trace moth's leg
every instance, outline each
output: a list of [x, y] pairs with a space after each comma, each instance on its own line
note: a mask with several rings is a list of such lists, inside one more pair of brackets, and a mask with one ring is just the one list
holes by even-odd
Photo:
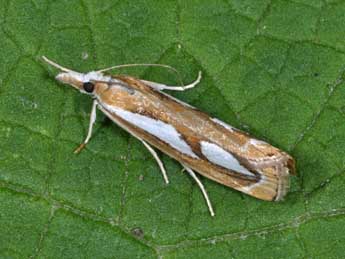
[[211, 215], [211, 216], [215, 216], [215, 214], [211, 203], [205, 188], [202, 183], [197, 177], [193, 170], [185, 165], [183, 163], [182, 165], [184, 168], [196, 182], [201, 190], [204, 197], [206, 201], [209, 211]]
[[89, 141], [91, 137], [92, 133], [93, 125], [95, 123], [96, 119], [96, 114], [97, 100], [94, 100], [92, 106], [92, 110], [91, 110], [89, 126], [88, 133], [86, 138], [83, 143], [81, 143], [77, 149], [75, 149], [74, 153], [76, 154], [80, 152], [86, 145]]
[[149, 86], [157, 90], [166, 90], [183, 91], [194, 87], [200, 82], [202, 75], [201, 71], [199, 71], [198, 76], [196, 80], [190, 84], [183, 86], [170, 86], [163, 84], [158, 83], [144, 80], [140, 80]]
[[148, 144], [144, 141], [140, 139], [141, 141], [144, 145], [149, 151], [153, 156], [158, 164], [164, 179], [165, 183], [168, 184], [169, 184], [169, 181], [166, 171], [162, 162], [153, 148]]

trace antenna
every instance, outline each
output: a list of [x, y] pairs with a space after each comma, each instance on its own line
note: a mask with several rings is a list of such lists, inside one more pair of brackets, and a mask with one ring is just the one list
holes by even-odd
[[172, 71], [177, 75], [178, 79], [179, 80], [181, 85], [184, 86], [183, 81], [182, 83], [182, 78], [178, 70], [173, 67], [169, 66], [170, 65], [158, 64], [143, 64], [135, 63], [133, 64], [129, 64], [117, 65], [106, 68], [96, 71], [101, 73], [114, 69], [129, 67], [140, 67], [138, 66], [147, 67], [162, 67]]
[[42, 56], [42, 59], [46, 62], [54, 67], [59, 69], [64, 72], [75, 72], [62, 66], [56, 63], [44, 56]]

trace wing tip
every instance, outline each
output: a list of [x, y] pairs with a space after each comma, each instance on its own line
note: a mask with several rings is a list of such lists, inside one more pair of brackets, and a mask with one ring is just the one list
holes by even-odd
[[259, 199], [270, 201], [283, 201], [288, 192], [290, 187], [290, 175], [295, 175], [295, 163], [293, 159], [289, 157], [284, 164], [277, 165], [276, 167], [271, 167], [261, 171], [262, 178], [259, 182], [248, 188], [241, 190]]
[[277, 193], [275, 198], [274, 201], [283, 201], [290, 188], [290, 175], [296, 175], [295, 160], [291, 157], [289, 156], [285, 166], [283, 168], [280, 172], [278, 180], [277, 189]]

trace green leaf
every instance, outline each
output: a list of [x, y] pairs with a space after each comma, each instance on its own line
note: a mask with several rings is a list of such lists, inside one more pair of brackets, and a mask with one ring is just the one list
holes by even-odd
[[[340, 258], [344, 256], [345, 204], [343, 197], [345, 189], [345, 44], [345, 1], [317, 0], [271, 1], [267, 0], [197, 1], [106, 1], [0, 0], [0, 258], [7, 258], [229, 258]], [[54, 78], [55, 72], [40, 60], [43, 54], [67, 67], [80, 71], [88, 71], [117, 64], [136, 63], [160, 63], [172, 65], [181, 71], [184, 82], [193, 81], [199, 69], [203, 71], [203, 80], [195, 89], [173, 95], [233, 125], [290, 153], [296, 158], [298, 175], [292, 178], [292, 188], [285, 201], [278, 203], [260, 201], [203, 178], [217, 215], [211, 218], [199, 189], [177, 162], [160, 153], [172, 183], [165, 185], [155, 161], [137, 140], [109, 121], [99, 111], [96, 126], [91, 142], [81, 154], [75, 156], [72, 152], [86, 135], [92, 100], [69, 87], [57, 83]], [[172, 84], [179, 83], [174, 75], [160, 68], [137, 68], [118, 71], [150, 80]]]

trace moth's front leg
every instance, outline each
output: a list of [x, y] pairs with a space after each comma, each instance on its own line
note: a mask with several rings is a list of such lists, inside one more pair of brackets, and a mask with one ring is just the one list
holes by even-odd
[[80, 152], [86, 145], [89, 141], [91, 137], [92, 133], [93, 125], [95, 123], [96, 119], [96, 109], [98, 104], [97, 100], [94, 100], [92, 106], [92, 108], [90, 116], [90, 120], [89, 124], [88, 133], [86, 138], [83, 143], [81, 143], [77, 149], [75, 149], [74, 153], [76, 154]]
[[151, 87], [157, 90], [167, 90], [182, 91], [195, 87], [200, 81], [202, 77], [202, 75], [201, 71], [199, 71], [198, 76], [196, 80], [190, 84], [183, 86], [170, 86], [163, 84], [158, 83], [150, 81], [143, 80], [139, 80]]

